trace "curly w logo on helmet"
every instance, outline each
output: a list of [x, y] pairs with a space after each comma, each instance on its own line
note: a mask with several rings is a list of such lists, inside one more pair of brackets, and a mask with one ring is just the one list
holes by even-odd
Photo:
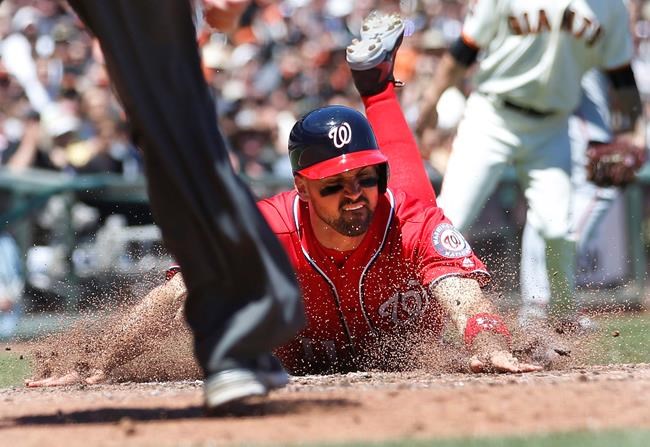
[[328, 134], [329, 138], [333, 141], [334, 146], [337, 148], [341, 148], [345, 145], [349, 144], [352, 139], [352, 131], [350, 126], [347, 122], [343, 122], [340, 126], [331, 128]]

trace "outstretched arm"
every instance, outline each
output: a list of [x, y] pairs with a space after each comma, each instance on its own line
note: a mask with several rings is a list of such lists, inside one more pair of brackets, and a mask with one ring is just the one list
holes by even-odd
[[181, 274], [177, 274], [168, 281], [149, 292], [142, 301], [135, 306], [125, 317], [118, 321], [100, 361], [99, 368], [107, 374], [116, 368], [132, 360], [150, 349], [153, 341], [168, 336], [174, 326], [174, 320], [181, 320], [183, 307], [187, 293]]
[[152, 342], [168, 335], [174, 326], [176, 321], [182, 321], [182, 311], [187, 293], [181, 274], [177, 274], [163, 284], [150, 291], [143, 300], [131, 309], [127, 315], [117, 321], [107, 332], [110, 338], [106, 342], [105, 348], [96, 364], [87, 377], [83, 377], [79, 371], [73, 370], [58, 376], [47, 377], [37, 380], [28, 380], [24, 383], [29, 387], [61, 386], [84, 382], [88, 384], [94, 384], [106, 381], [112, 371], [116, 368], [125, 364], [151, 349]]
[[510, 336], [507, 328], [496, 312], [493, 305], [483, 294], [477, 281], [471, 278], [455, 277], [448, 277], [432, 285], [431, 290], [450, 317], [456, 328], [463, 337], [466, 344], [472, 355], [469, 366], [472, 372], [481, 372], [490, 371], [515, 373], [537, 371], [542, 370], [541, 366], [519, 362], [512, 354], [508, 345]]

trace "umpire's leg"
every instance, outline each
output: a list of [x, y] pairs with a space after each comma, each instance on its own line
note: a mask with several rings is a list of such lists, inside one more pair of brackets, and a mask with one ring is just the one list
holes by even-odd
[[221, 135], [218, 130], [215, 109], [201, 72], [189, 0], [68, 0], [99, 41], [104, 53], [108, 70], [144, 151], [152, 212], [162, 231], [165, 243], [180, 264], [189, 290], [186, 313], [195, 337], [196, 354], [201, 365], [207, 374], [228, 365], [228, 359], [243, 360], [252, 359], [288, 340], [303, 323], [302, 307], [293, 271], [281, 246], [261, 216], [250, 193], [232, 171]]

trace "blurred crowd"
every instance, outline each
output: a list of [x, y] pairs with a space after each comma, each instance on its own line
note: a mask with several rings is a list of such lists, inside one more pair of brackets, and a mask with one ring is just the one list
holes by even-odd
[[[285, 154], [288, 132], [297, 117], [308, 110], [329, 103], [338, 103], [361, 107], [345, 62], [345, 48], [357, 34], [364, 17], [374, 9], [399, 12], [409, 20], [408, 34], [397, 60], [396, 77], [406, 83], [400, 96], [410, 122], [417, 118], [419, 98], [444, 50], [459, 34], [467, 2], [460, 0], [404, 0], [400, 1], [364, 0], [255, 0], [247, 11], [237, 32], [228, 36], [208, 30], [197, 20], [206, 79], [215, 93], [223, 131], [231, 145], [234, 167], [250, 178], [291, 178]], [[108, 172], [136, 175], [141, 171], [140, 153], [131, 145], [124, 116], [111, 91], [100, 50], [65, 4], [51, 0], [5, 0], [0, 7], [0, 151], [2, 164], [39, 167], [75, 173]], [[443, 173], [453, 130], [463, 110], [465, 92], [452, 91], [442, 100], [439, 129], [424, 136], [420, 146], [433, 176]], [[630, 0], [632, 27], [638, 50], [636, 72], [642, 93], [650, 95], [650, 44], [650, 3], [639, 0]], [[463, 90], [472, 86], [458, 86]]]
[[[363, 18], [373, 10], [396, 11], [407, 19], [407, 34], [396, 62], [395, 77], [405, 83], [399, 94], [409, 123], [415, 123], [421, 96], [446, 48], [458, 37], [468, 0], [253, 0], [236, 33], [227, 36], [204, 27], [197, 9], [197, 33], [206, 79], [214, 94], [222, 131], [230, 145], [233, 166], [249, 179], [275, 179], [286, 188], [292, 177], [286, 154], [288, 134], [296, 119], [310, 109], [328, 104], [343, 104], [362, 109], [345, 60], [345, 48], [358, 34]], [[124, 114], [112, 92], [100, 49], [65, 3], [52, 0], [4, 0], [0, 5], [0, 165], [12, 168], [36, 167], [74, 174], [111, 172], [132, 178], [142, 174], [141, 153], [132, 145]], [[439, 105], [438, 129], [427, 131], [419, 143], [423, 159], [432, 179], [439, 180], [444, 171], [456, 125], [462, 114], [466, 94], [472, 85], [462, 85], [445, 93]], [[639, 87], [650, 113], [650, 1], [629, 0], [637, 56], [634, 67]], [[0, 289], [0, 310], [10, 307]], [[275, 190], [257, 188], [257, 195], [271, 194]]]
[[[311, 109], [328, 104], [345, 104], [362, 110], [360, 98], [353, 85], [350, 72], [345, 61], [345, 47], [358, 35], [363, 19], [372, 11], [398, 12], [407, 19], [407, 36], [396, 61], [395, 76], [406, 84], [400, 93], [409, 121], [414, 124], [418, 112], [417, 107], [419, 98], [445, 48], [459, 35], [467, 2], [442, 0], [383, 1], [369, 0], [348, 1], [342, 0], [294, 0], [276, 1], [262, 0], [255, 2], [244, 18], [242, 27], [228, 39], [219, 34], [203, 35], [202, 52], [206, 76], [214, 90], [221, 93], [218, 99], [221, 126], [231, 144], [235, 166], [250, 179], [267, 176], [290, 180], [291, 172], [285, 155], [289, 131], [298, 117]], [[458, 91], [442, 103], [449, 109], [441, 121], [440, 129], [453, 129], [460, 116], [464, 102], [463, 95]], [[429, 158], [433, 147], [440, 143], [448, 144], [450, 140], [433, 133], [423, 145], [423, 158]], [[431, 175], [436, 175], [431, 164]]]
[[[301, 114], [312, 108], [329, 103], [340, 103], [360, 107], [360, 101], [352, 85], [349, 71], [345, 63], [345, 48], [356, 35], [365, 16], [373, 9], [399, 12], [409, 19], [409, 32], [414, 35], [406, 39], [397, 64], [397, 77], [407, 83], [401, 94], [411, 122], [417, 115], [418, 97], [443, 49], [458, 35], [465, 7], [462, 1], [427, 0], [423, 1], [327, 0], [257, 0], [252, 3], [236, 33], [228, 36], [206, 29], [197, 18], [198, 35], [206, 79], [214, 92], [223, 131], [231, 146], [233, 165], [245, 176], [255, 179], [271, 177], [289, 179], [291, 175], [284, 153], [289, 129]], [[36, 167], [74, 173], [111, 172], [130, 176], [139, 174], [142, 165], [138, 150], [131, 145], [124, 115], [111, 91], [100, 50], [65, 4], [50, 0], [6, 0], [0, 6], [0, 153], [2, 164], [15, 167]], [[452, 122], [440, 125], [452, 128], [455, 117], [462, 109], [461, 94], [449, 102], [456, 114], [445, 114]]]
[[106, 74], [102, 65], [100, 52], [93, 48], [93, 40], [82, 28], [78, 20], [55, 1], [37, 0], [33, 1], [5, 1], [0, 6], [0, 37], [1, 41], [0, 76], [0, 151], [2, 164], [12, 167], [34, 167], [73, 173], [116, 172], [135, 175], [140, 169], [139, 154], [129, 141], [127, 129], [122, 112], [111, 92]]

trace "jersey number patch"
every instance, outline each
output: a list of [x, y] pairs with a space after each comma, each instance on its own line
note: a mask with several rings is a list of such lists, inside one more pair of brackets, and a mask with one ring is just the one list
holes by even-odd
[[456, 258], [465, 257], [471, 254], [471, 248], [469, 244], [458, 230], [448, 223], [441, 223], [434, 229], [432, 236], [432, 244], [437, 252], [444, 257], [449, 258]]

